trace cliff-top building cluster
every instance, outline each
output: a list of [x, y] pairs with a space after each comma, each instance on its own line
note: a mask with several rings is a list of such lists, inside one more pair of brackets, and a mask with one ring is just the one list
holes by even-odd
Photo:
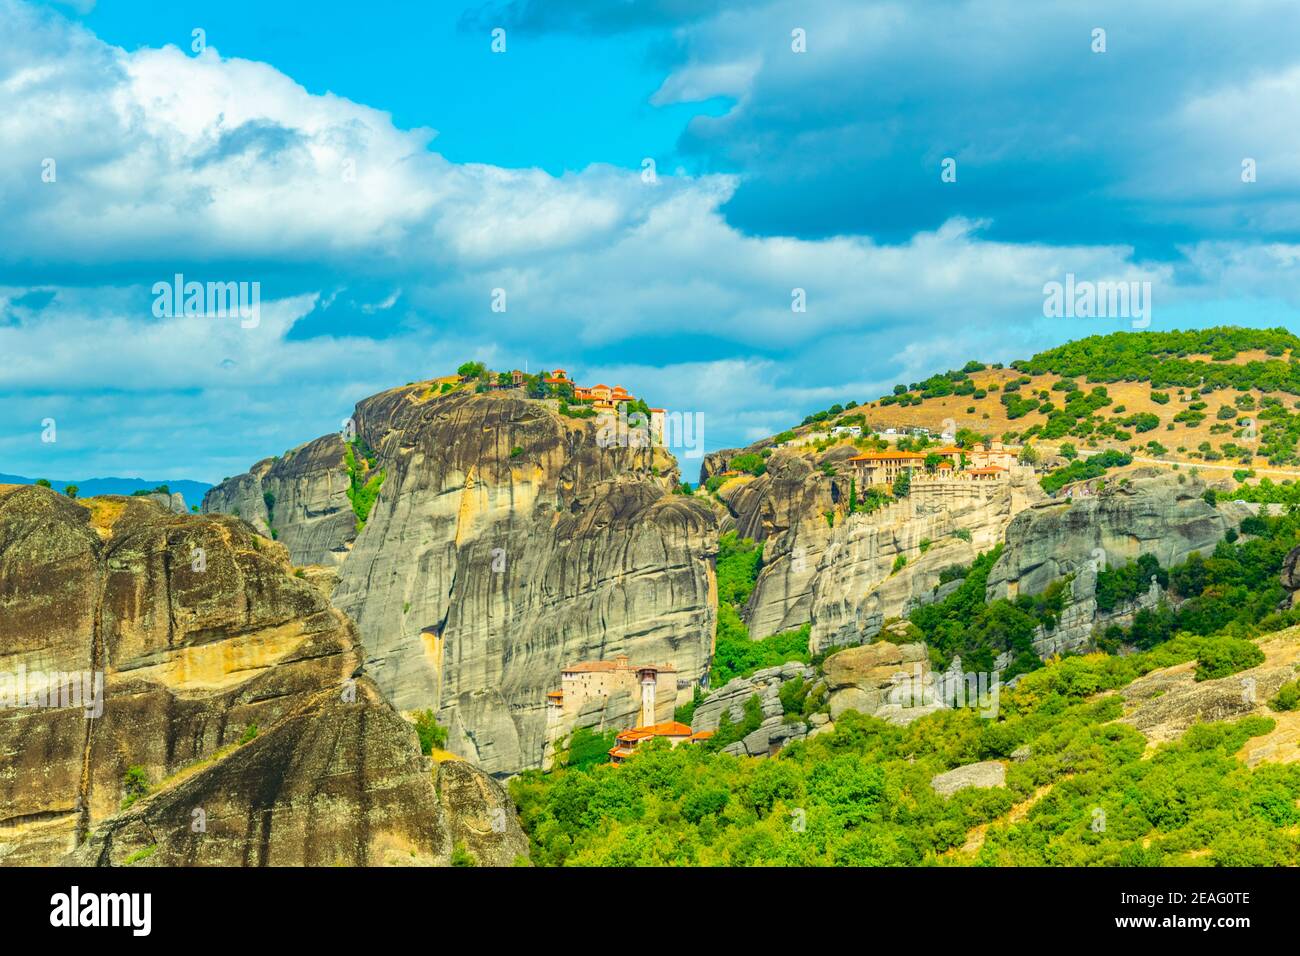
[[1009, 479], [1018, 465], [1018, 452], [1004, 446], [1002, 442], [994, 440], [987, 447], [978, 445], [970, 450], [951, 445], [919, 452], [894, 450], [863, 453], [848, 459], [859, 485], [864, 488], [881, 485], [891, 485], [901, 474], [923, 468], [928, 458], [933, 455], [941, 457], [935, 469], [935, 477], [941, 480], [980, 481], [994, 482]]

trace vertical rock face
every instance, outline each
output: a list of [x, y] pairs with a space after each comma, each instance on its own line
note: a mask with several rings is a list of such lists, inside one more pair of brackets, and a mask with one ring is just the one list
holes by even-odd
[[965, 482], [958, 497], [936, 482], [932, 488], [918, 481], [909, 496], [869, 514], [853, 514], [838, 522], [815, 569], [810, 608], [812, 625], [809, 645], [816, 652], [832, 646], [859, 644], [876, 636], [887, 619], [904, 616], [917, 606], [937, 598], [941, 571], [952, 565], [968, 565], [982, 552], [996, 546], [1015, 513], [1029, 502], [1036, 489], [1029, 481], [1013, 481], [987, 486]]
[[[725, 485], [719, 493], [733, 517], [738, 534], [764, 543], [762, 567], [743, 615], [755, 640], [812, 623], [811, 649], [815, 652], [830, 646], [860, 643], [873, 637], [887, 618], [906, 614], [916, 604], [933, 598], [940, 570], [952, 564], [966, 564], [999, 542], [1012, 516], [1043, 495], [1029, 475], [1019, 475], [1004, 483], [916, 481], [909, 497], [871, 513], [848, 513], [853, 491], [847, 460], [856, 450], [841, 445], [815, 458], [798, 451], [777, 451], [768, 459], [766, 473], [752, 480]], [[901, 555], [906, 565], [896, 572], [894, 564]]]
[[769, 459], [766, 473], [724, 495], [725, 502], [734, 515], [739, 535], [764, 542], [763, 565], [744, 613], [753, 638], [758, 639], [806, 624], [811, 616], [812, 591], [817, 565], [833, 533], [825, 513], [841, 511], [840, 502], [849, 498], [849, 478], [830, 478], [802, 456], [777, 452]]
[[202, 512], [231, 514], [244, 518], [266, 537], [274, 537], [288, 549], [292, 561], [297, 565], [342, 563], [356, 535], [356, 517], [347, 494], [350, 484], [343, 439], [338, 435], [327, 435], [294, 449], [281, 458], [260, 460], [248, 473], [227, 479], [207, 492], [201, 508]]
[[[137, 852], [171, 863], [388, 863], [391, 844], [432, 863], [448, 860], [446, 815], [425, 815], [438, 806], [431, 769], [423, 768], [414, 731], [359, 672], [362, 654], [353, 625], [310, 583], [292, 575], [284, 548], [253, 534], [247, 524], [229, 517], [171, 515], [146, 498], [105, 497], [76, 503], [46, 488], [0, 487], [0, 790], [0, 859], [7, 863], [53, 863], [80, 845], [76, 862], [122, 862]], [[155, 790], [122, 815], [128, 775], [139, 777]], [[206, 814], [207, 830], [192, 830], [196, 808]]]
[[[1153, 554], [1163, 568], [1184, 562], [1193, 551], [1209, 555], [1228, 530], [1249, 513], [1241, 504], [1227, 503], [1217, 508], [1203, 500], [1204, 484], [1196, 479], [1153, 470], [1132, 472], [1125, 483], [1109, 482], [1099, 495], [1044, 501], [1018, 515], [1007, 528], [1005, 550], [988, 575], [988, 600], [1040, 593], [1055, 581], [1072, 574], [1071, 601], [1054, 632], [1041, 634], [1035, 645], [1044, 654], [1081, 650], [1090, 644], [1095, 625], [1102, 622], [1095, 603], [1097, 569], [1121, 566], [1145, 554]], [[1153, 593], [1137, 603], [1142, 606], [1154, 605], [1160, 596]], [[1121, 620], [1134, 609], [1127, 607], [1112, 619]]]
[[[559, 687], [560, 669], [567, 664], [627, 654], [632, 660], [675, 665], [682, 690], [698, 682], [709, 666], [716, 621], [716, 596], [711, 561], [716, 551], [716, 518], [707, 504], [669, 493], [678, 476], [672, 455], [630, 436], [604, 433], [598, 420], [562, 418], [548, 403], [527, 400], [518, 392], [433, 396], [418, 384], [382, 393], [358, 404], [354, 417], [359, 438], [373, 450], [386, 477], [367, 521], [340, 565], [334, 603], [356, 620], [368, 650], [367, 670], [400, 710], [432, 709], [451, 732], [448, 748], [501, 775], [542, 764], [546, 738], [546, 693]], [[279, 465], [224, 482], [205, 503], [207, 510], [223, 510], [239, 500], [256, 510], [258, 492]], [[284, 509], [285, 476], [281, 474], [274, 522], [284, 542], [304, 540], [294, 526], [312, 507]], [[299, 474], [303, 487], [295, 503], [326, 486], [330, 464]]]

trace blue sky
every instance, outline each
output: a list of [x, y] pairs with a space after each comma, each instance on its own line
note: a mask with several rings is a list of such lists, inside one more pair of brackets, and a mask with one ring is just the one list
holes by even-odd
[[[1299, 7], [1265, 0], [1229, 7], [1200, 0], [1078, 3], [659, 0], [523, 0], [482, 6], [396, 2], [291, 4], [0, 0], [0, 355], [0, 471], [61, 477], [119, 474], [215, 480], [335, 427], [359, 397], [479, 358], [497, 367], [563, 365], [584, 380], [618, 381], [660, 406], [703, 413], [709, 449], [746, 443], [839, 400], [862, 399], [970, 359], [1012, 359], [1066, 339], [1130, 327], [1121, 319], [1044, 319], [1042, 286], [1071, 272], [1084, 279], [1153, 281], [1153, 330], [1226, 322], [1295, 327], [1300, 247]], [[152, 286], [179, 273], [201, 281], [259, 282], [261, 322], [154, 315]], [[791, 312], [791, 289], [806, 289], [808, 311]], [[957, 182], [941, 181], [943, 160], [956, 160]], [[57, 422], [57, 442], [41, 441], [45, 419]], [[489, 308], [496, 288], [507, 292], [505, 313]], [[491, 51], [493, 29], [505, 30], [505, 53]], [[1255, 161], [1256, 182], [1241, 181], [1245, 158]], [[1094, 52], [1094, 28], [1105, 28], [1106, 52]], [[806, 36], [806, 53], [791, 49], [794, 29]], [[192, 49], [193, 29], [205, 30], [206, 49]]]

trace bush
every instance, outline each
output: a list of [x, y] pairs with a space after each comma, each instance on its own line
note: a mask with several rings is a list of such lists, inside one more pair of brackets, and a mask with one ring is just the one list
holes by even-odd
[[582, 769], [610, 762], [609, 751], [615, 745], [618, 730], [614, 729], [601, 733], [596, 732], [589, 728], [579, 727], [571, 735], [566, 753], [562, 762], [564, 766], [577, 769]]
[[123, 777], [123, 787], [124, 797], [121, 804], [121, 809], [126, 810], [136, 801], [150, 792], [151, 786], [147, 773], [144, 767], [140, 765], [133, 765], [128, 768]]
[[448, 737], [447, 729], [438, 724], [433, 709], [426, 709], [415, 713], [415, 724], [422, 754], [431, 756], [433, 749], [445, 749]]
[[451, 866], [456, 867], [474, 867], [478, 865], [476, 857], [467, 849], [463, 843], [456, 843], [450, 861]]
[[1300, 710], [1300, 678], [1283, 684], [1276, 695], [1269, 700], [1269, 705], [1274, 711], [1285, 712]]
[[1198, 653], [1195, 680], [1200, 681], [1221, 678], [1257, 666], [1264, 661], [1265, 655], [1256, 644], [1246, 640], [1234, 638], [1224, 638], [1223, 640], [1205, 645]]

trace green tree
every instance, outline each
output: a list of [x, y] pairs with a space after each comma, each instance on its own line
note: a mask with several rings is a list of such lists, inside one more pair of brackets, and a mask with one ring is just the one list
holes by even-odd
[[433, 709], [425, 709], [415, 713], [415, 724], [420, 744], [421, 752], [425, 755], [431, 755], [434, 749], [445, 749], [449, 732], [437, 722]]

